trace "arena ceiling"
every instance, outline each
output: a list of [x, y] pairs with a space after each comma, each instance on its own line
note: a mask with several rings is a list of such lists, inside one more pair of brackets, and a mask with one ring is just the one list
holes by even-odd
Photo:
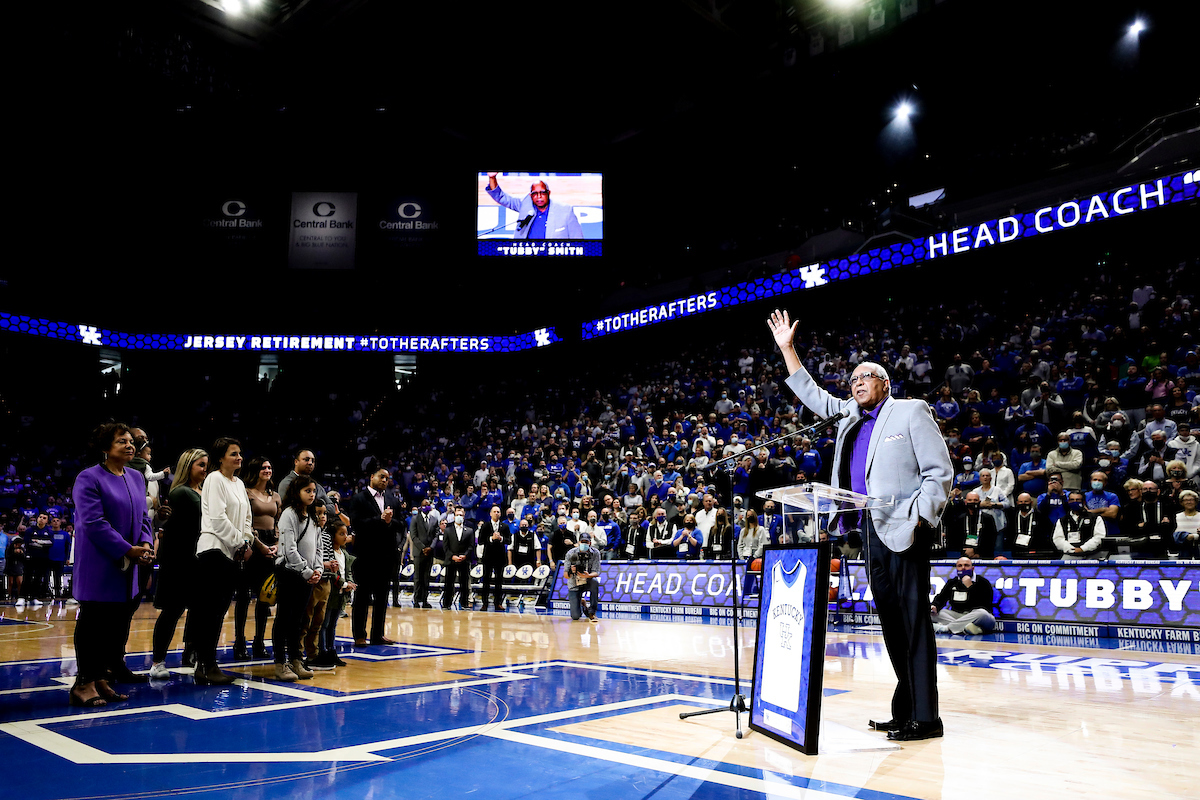
[[[71, 15], [39, 3], [17, 52], [25, 68], [14, 95], [25, 111], [23, 152], [30, 155], [26, 196], [58, 209], [99, 190], [111, 212], [145, 209], [148, 219], [124, 218], [99, 240], [86, 224], [39, 229], [48, 251], [77, 264], [114, 242], [140, 267], [172, 261], [171, 243], [152, 231], [172, 210], [170, 197], [195, 182], [249, 175], [285, 185], [316, 174], [328, 183], [358, 184], [399, 169], [506, 164], [606, 171], [606, 203], [637, 227], [640, 265], [574, 270], [558, 278], [571, 293], [612, 291], [636, 272], [648, 283], [756, 257], [847, 223], [868, 227], [896, 197], [945, 186], [952, 197], [985, 194], [1113, 159], [1126, 138], [1156, 116], [1195, 105], [1195, 3], [1091, 4], [949, 0], [850, 2], [848, 11], [829, 0], [666, 0], [643, 2], [484, 5], [384, 0], [264, 0], [232, 17], [224, 0], [137, 0], [122, 4], [94, 4]], [[906, 99], [916, 110], [907, 139], [890, 130], [892, 109]], [[1149, 27], [1130, 41], [1126, 28], [1140, 14]], [[21, 285], [35, 293], [47, 284], [27, 280]]]

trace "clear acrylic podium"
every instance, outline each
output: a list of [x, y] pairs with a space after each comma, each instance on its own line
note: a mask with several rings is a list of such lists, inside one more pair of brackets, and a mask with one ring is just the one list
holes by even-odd
[[787, 543], [803, 543], [819, 541], [819, 533], [832, 527], [838, 514], [853, 513], [892, 506], [895, 502], [894, 496], [873, 497], [821, 483], [812, 482], [758, 491], [757, 496], [774, 501], [783, 514], [783, 534], [788, 537]]

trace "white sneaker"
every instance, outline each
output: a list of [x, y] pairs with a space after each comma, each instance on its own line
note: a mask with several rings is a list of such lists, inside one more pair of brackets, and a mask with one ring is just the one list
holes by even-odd
[[16, 608], [23, 608], [26, 604], [25, 598], [18, 598], [15, 603]]
[[79, 601], [73, 597], [72, 597], [70, 598], [69, 598], [65, 601], [67, 605], [78, 605]]
[[148, 676], [153, 680], [165, 680], [171, 678], [171, 673], [165, 666], [165, 662], [157, 662], [153, 664]]
[[951, 633], [949, 628], [946, 624], [940, 623], [934, 623], [933, 627], [935, 632], [944, 634], [947, 633]]
[[42, 606], [43, 602], [36, 598], [31, 601], [31, 606], [34, 608], [38, 608]]

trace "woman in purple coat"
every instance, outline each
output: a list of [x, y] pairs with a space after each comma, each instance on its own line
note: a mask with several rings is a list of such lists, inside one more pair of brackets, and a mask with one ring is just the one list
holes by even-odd
[[135, 453], [130, 427], [119, 423], [107, 423], [94, 430], [89, 449], [101, 455], [100, 463], [81, 472], [74, 482], [73, 497], [76, 508], [76, 539], [72, 594], [81, 603], [74, 636], [77, 661], [77, 679], [70, 693], [70, 704], [92, 707], [106, 705], [106, 701], [128, 699], [109, 687], [109, 679], [124, 680], [131, 674], [123, 658], [130, 621], [139, 604], [139, 570], [151, 567], [153, 534], [146, 510], [144, 477], [127, 465]]

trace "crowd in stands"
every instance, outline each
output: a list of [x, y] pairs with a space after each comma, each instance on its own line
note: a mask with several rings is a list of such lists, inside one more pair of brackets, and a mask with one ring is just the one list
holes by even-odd
[[[395, 396], [361, 400], [337, 390], [311, 407], [272, 409], [279, 387], [251, 385], [240, 406], [225, 395], [199, 407], [241, 432], [248, 454], [291, 464], [306, 446], [332, 468], [320, 478], [332, 497], [349, 498], [366, 487], [362, 458], [377, 455], [397, 496], [396, 516], [407, 523], [420, 507], [453, 520], [458, 506], [465, 525], [473, 530], [497, 508], [511, 536], [526, 528], [540, 539], [535, 562], [554, 566], [585, 530], [606, 559], [722, 557], [731, 549], [748, 558], [785, 535], [781, 509], [766, 508], [757, 490], [809, 480], [830, 482], [833, 427], [766, 449], [758, 444], [812, 421], [787, 392], [781, 360], [767, 345], [734, 351], [715, 341], [658, 360], [634, 359], [604, 386], [573, 373], [544, 388], [527, 375], [449, 385], [431, 375], [409, 387], [402, 403]], [[1087, 285], [1029, 304], [1005, 293], [845, 319], [840, 330], [797, 337], [806, 367], [835, 395], [848, 397], [847, 375], [863, 360], [886, 368], [894, 397], [927, 397], [955, 466], [954, 493], [941, 525], [946, 556], [1039, 558], [1196, 557], [1194, 498], [1200, 459], [1196, 436], [1199, 309], [1192, 304], [1186, 263], [1147, 278], [1099, 272]], [[70, 448], [35, 454], [11, 452], [0, 489], [8, 597], [44, 598], [63, 592], [60, 574], [76, 518], [71, 484], [82, 462]], [[151, 488], [148, 506], [155, 515], [175, 476], [151, 466], [149, 448], [138, 466]], [[172, 452], [185, 449], [186, 423], [180, 418], [164, 434]], [[835, 527], [817, 535], [834, 537], [850, 555], [857, 549], [856, 532]], [[740, 455], [733, 470], [708, 470], [711, 461]], [[766, 339], [748, 325], [742, 344]], [[337, 431], [338, 445], [323, 444], [328, 430]]]

